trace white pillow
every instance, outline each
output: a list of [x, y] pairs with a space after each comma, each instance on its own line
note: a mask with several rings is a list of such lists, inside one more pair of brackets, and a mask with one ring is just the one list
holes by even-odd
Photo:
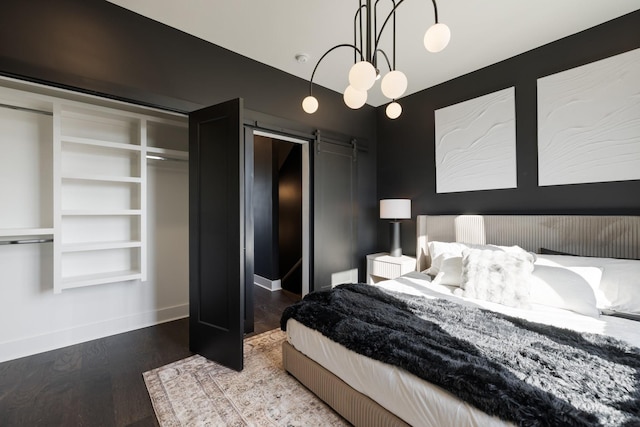
[[531, 279], [530, 302], [543, 305], [556, 307], [569, 310], [592, 317], [599, 317], [599, 312], [596, 303], [595, 289], [599, 286], [602, 270], [596, 267], [556, 267], [537, 264], [534, 268]]
[[527, 252], [518, 246], [508, 246], [468, 244], [457, 242], [445, 242], [433, 241], [428, 244], [429, 253], [431, 257], [431, 265], [424, 273], [435, 277], [434, 281], [439, 284], [451, 286], [460, 286], [462, 283], [462, 269], [463, 251], [469, 249], [485, 249], [499, 251], [518, 253]]
[[597, 307], [602, 310], [610, 310], [623, 313], [640, 314], [640, 260], [633, 260], [606, 258], [557, 255], [538, 255], [536, 265], [544, 265], [574, 267], [580, 267], [589, 266], [602, 268], [602, 278], [596, 292]]
[[529, 301], [531, 274], [534, 268], [534, 257], [526, 251], [507, 252], [493, 249], [468, 249], [463, 252], [463, 270], [462, 295], [466, 297], [485, 300], [519, 308], [529, 308]]
[[431, 259], [431, 265], [426, 271], [427, 274], [437, 277], [437, 283], [444, 285], [448, 285], [459, 286], [462, 281], [462, 251], [469, 248], [466, 244], [455, 242], [445, 242], [433, 241], [428, 243], [429, 252]]
[[435, 276], [438, 283], [443, 285], [458, 286], [462, 283], [462, 256], [450, 253], [442, 253], [432, 260], [431, 267], [427, 270], [427, 274]]
[[436, 275], [439, 271], [443, 256], [448, 257], [462, 257], [462, 251], [468, 248], [467, 244], [455, 242], [446, 242], [432, 241], [428, 243], [428, 248], [431, 259], [431, 265], [429, 268], [431, 275]]

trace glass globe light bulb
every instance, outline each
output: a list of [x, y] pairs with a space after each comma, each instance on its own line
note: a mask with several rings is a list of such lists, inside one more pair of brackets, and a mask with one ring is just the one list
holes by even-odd
[[356, 89], [352, 86], [348, 86], [344, 92], [343, 98], [346, 105], [350, 108], [354, 109], [358, 109], [363, 106], [366, 102], [368, 96], [366, 91], [361, 91]]
[[408, 82], [406, 76], [401, 71], [395, 70], [386, 74], [382, 80], [381, 84], [381, 88], [382, 92], [387, 98], [394, 99], [400, 98], [405, 92], [407, 88]]
[[349, 72], [349, 84], [355, 89], [361, 91], [367, 91], [374, 85], [376, 78], [376, 71], [372, 64], [366, 61], [360, 61], [352, 66]]
[[395, 101], [389, 104], [388, 104], [385, 111], [388, 118], [392, 119], [396, 119], [400, 116], [402, 112], [402, 108], [400, 104]]
[[449, 28], [446, 24], [438, 23], [433, 25], [429, 28], [425, 34], [424, 39], [424, 44], [426, 49], [431, 52], [436, 53], [441, 51], [447, 46], [449, 42], [451, 37], [451, 33]]
[[306, 97], [305, 97], [302, 102], [302, 107], [305, 112], [309, 114], [312, 114], [316, 112], [318, 108], [318, 102], [316, 98], [310, 95]]

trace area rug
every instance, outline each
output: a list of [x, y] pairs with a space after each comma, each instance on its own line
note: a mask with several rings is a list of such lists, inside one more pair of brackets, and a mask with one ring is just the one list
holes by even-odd
[[282, 368], [282, 343], [285, 338], [285, 333], [277, 329], [246, 339], [244, 343], [244, 369], [239, 373], [197, 355], [142, 373], [159, 423], [162, 427], [179, 426], [343, 426], [350, 425]]

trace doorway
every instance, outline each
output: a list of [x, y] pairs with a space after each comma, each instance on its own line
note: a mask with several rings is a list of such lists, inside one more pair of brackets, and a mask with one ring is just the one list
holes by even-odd
[[[265, 311], [261, 304], [270, 301], [278, 301], [284, 298], [297, 299], [309, 292], [309, 245], [310, 239], [309, 198], [309, 141], [285, 135], [254, 129], [252, 134], [253, 138], [253, 192], [254, 257], [255, 291], [260, 298], [254, 298], [256, 320], [256, 328], [259, 329], [260, 313]], [[272, 311], [278, 311], [278, 317], [282, 310], [278, 303], [274, 303]], [[264, 296], [265, 290], [273, 295]], [[283, 292], [286, 296], [280, 297]]]

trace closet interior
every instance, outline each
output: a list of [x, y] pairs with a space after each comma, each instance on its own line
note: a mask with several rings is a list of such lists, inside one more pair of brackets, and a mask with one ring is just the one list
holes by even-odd
[[187, 116], [10, 79], [0, 79], [0, 323], [13, 326], [0, 330], [0, 362], [14, 358], [138, 328], [188, 315], [188, 125]]

